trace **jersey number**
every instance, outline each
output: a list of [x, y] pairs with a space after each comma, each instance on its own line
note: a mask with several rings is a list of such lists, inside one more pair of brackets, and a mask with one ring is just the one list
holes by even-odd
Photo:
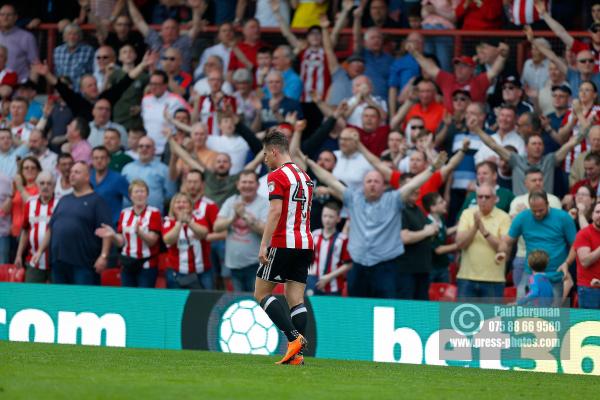
[[293, 194], [292, 199], [294, 201], [300, 203], [301, 211], [303, 219], [304, 218], [306, 218], [306, 212], [305, 207], [307, 200], [304, 189], [303, 189], [302, 185], [297, 185]]

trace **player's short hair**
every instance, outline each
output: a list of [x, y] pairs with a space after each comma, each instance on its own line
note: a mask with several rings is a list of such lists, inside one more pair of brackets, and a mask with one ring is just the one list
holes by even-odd
[[423, 196], [422, 201], [424, 209], [429, 213], [430, 211], [431, 213], [431, 208], [436, 204], [441, 197], [441, 195], [437, 192], [431, 192]]
[[276, 129], [267, 133], [263, 140], [263, 144], [265, 148], [270, 147], [276, 147], [282, 152], [288, 153], [289, 149], [289, 142], [286, 136], [280, 130]]
[[538, 272], [544, 272], [549, 262], [549, 255], [545, 251], [541, 250], [533, 250], [528, 256], [527, 260], [528, 264], [533, 271]]
[[341, 211], [341, 207], [340, 207], [339, 203], [338, 203], [334, 201], [330, 201], [326, 203], [325, 203], [323, 207], [324, 210], [326, 208], [334, 211], [339, 215]]

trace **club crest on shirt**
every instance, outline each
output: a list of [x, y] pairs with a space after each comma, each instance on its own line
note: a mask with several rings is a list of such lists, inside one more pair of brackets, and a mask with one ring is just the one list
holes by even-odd
[[269, 184], [268, 182], [268, 187], [269, 193], [273, 192], [275, 189], [275, 187], [274, 182], [270, 182]]

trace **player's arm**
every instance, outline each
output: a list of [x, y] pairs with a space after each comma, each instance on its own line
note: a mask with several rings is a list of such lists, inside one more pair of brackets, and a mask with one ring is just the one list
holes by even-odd
[[305, 161], [307, 165], [315, 174], [318, 180], [322, 183], [329, 187], [332, 195], [340, 200], [343, 200], [344, 194], [347, 188], [328, 171], [321, 167], [314, 161], [308, 157], [304, 156]]
[[420, 187], [430, 178], [432, 174], [442, 166], [445, 162], [447, 158], [447, 153], [443, 151], [439, 153], [437, 158], [431, 166], [424, 171], [417, 175], [409, 181], [404, 185], [398, 189], [404, 202], [410, 194]]
[[266, 264], [267, 260], [267, 248], [270, 243], [272, 235], [273, 235], [282, 213], [282, 206], [283, 200], [278, 198], [274, 198], [270, 200], [269, 211], [267, 217], [267, 219], [263, 233], [259, 253], [259, 262], [262, 264]]

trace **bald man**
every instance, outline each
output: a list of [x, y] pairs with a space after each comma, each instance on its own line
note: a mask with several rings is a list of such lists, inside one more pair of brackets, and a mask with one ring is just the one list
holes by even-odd
[[107, 266], [107, 259], [111, 245], [110, 238], [100, 239], [94, 232], [104, 224], [111, 224], [111, 214], [109, 208], [99, 195], [94, 192], [90, 184], [90, 171], [88, 166], [85, 162], [77, 161], [70, 170], [69, 180], [73, 187], [73, 193], [62, 197], [51, 217], [48, 230], [39, 249], [31, 258], [31, 264], [37, 264], [45, 251], [50, 245], [50, 259], [52, 278], [52, 283], [86, 285], [100, 285], [100, 274]]

